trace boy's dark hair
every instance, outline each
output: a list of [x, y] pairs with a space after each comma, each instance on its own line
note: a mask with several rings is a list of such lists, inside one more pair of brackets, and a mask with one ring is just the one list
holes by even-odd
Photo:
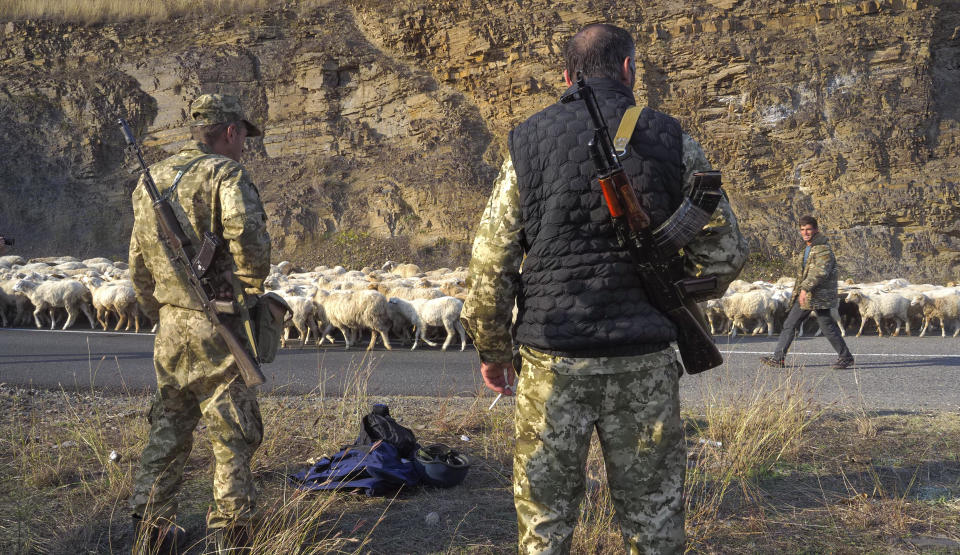
[[623, 60], [628, 57], [635, 58], [635, 45], [633, 37], [624, 29], [606, 23], [598, 23], [585, 26], [565, 44], [564, 52], [567, 74], [572, 81], [576, 81], [578, 70], [587, 78], [605, 77], [616, 80], [621, 78]]
[[799, 218], [799, 226], [802, 227], [810, 224], [813, 228], [818, 229], [818, 224], [817, 219], [810, 215], [804, 215]]

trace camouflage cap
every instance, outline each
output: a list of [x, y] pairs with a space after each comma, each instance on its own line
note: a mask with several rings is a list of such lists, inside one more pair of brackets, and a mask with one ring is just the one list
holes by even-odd
[[192, 127], [211, 125], [219, 123], [239, 121], [243, 121], [248, 131], [248, 138], [262, 135], [262, 131], [244, 118], [242, 109], [239, 100], [236, 96], [223, 94], [203, 94], [196, 98], [190, 106], [190, 112], [193, 119]]

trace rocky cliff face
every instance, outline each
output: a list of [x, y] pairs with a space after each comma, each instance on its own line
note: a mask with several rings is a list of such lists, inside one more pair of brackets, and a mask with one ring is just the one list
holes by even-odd
[[150, 159], [160, 159], [186, 140], [186, 104], [201, 91], [239, 93], [252, 119], [264, 124], [266, 136], [251, 142], [245, 161], [255, 176], [269, 213], [277, 260], [288, 258], [304, 263], [375, 263], [391, 256], [437, 266], [465, 264], [474, 228], [503, 155], [507, 130], [556, 98], [564, 88], [559, 72], [563, 42], [584, 24], [605, 19], [629, 28], [638, 39], [637, 100], [676, 116], [704, 146], [713, 165], [724, 171], [726, 187], [761, 263], [774, 264], [798, 248], [794, 219], [812, 211], [834, 242], [844, 274], [860, 279], [893, 275], [937, 281], [955, 280], [960, 274], [960, 103], [960, 3], [905, 0], [813, 2], [711, 0], [696, 2], [431, 2], [355, 0], [311, 9], [283, 8], [212, 24], [190, 19], [149, 26], [122, 24], [88, 28], [65, 24], [14, 22], [0, 26], [0, 230], [16, 236], [18, 249], [30, 254], [124, 255], [131, 222], [128, 199], [133, 182], [114, 121], [121, 114], [140, 128]]

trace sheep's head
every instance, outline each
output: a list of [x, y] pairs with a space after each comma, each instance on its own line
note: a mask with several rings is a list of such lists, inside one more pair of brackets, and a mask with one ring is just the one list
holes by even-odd
[[89, 275], [84, 275], [80, 277], [80, 280], [85, 286], [97, 288], [104, 284], [104, 280], [97, 276]]
[[863, 300], [863, 296], [859, 292], [853, 291], [848, 293], [845, 301], [851, 303], [858, 304]]
[[922, 294], [918, 294], [913, 297], [912, 297], [910, 305], [913, 306], [920, 306], [924, 304], [925, 296]]
[[31, 291], [36, 288], [37, 284], [32, 282], [25, 279], [19, 279], [15, 284], [13, 288], [13, 292], [23, 292], [23, 293]]

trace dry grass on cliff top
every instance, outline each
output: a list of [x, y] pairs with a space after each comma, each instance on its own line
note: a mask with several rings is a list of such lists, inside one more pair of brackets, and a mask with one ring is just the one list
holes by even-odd
[[[191, 15], [215, 16], [231, 14], [239, 14], [262, 10], [276, 6], [278, 2], [267, 0], [3, 0], [0, 4], [0, 21], [31, 19], [42, 19], [86, 23], [97, 23], [136, 20], [163, 21], [176, 17]], [[298, 3], [305, 7], [327, 3], [322, 0], [308, 0]]]
[[[827, 410], [814, 404], [800, 373], [758, 374], [756, 389], [729, 401], [705, 391], [698, 412], [684, 414], [689, 452], [686, 497], [689, 550], [702, 553], [949, 552], [960, 550], [960, 413], [914, 414]], [[256, 537], [255, 553], [509, 553], [515, 551], [516, 525], [510, 489], [513, 412], [512, 399], [487, 412], [490, 395], [462, 398], [372, 397], [366, 386], [371, 367], [358, 369], [342, 396], [325, 396], [322, 387], [305, 396], [266, 396], [261, 402], [267, 437], [252, 464], [266, 518]], [[133, 472], [147, 432], [145, 396], [49, 392], [0, 386], [0, 550], [5, 553], [129, 552], [137, 547], [126, 507]], [[386, 402], [401, 422], [413, 428], [422, 443], [444, 442], [466, 452], [474, 462], [465, 484], [451, 489], [422, 488], [387, 498], [370, 498], [344, 493], [303, 494], [290, 488], [285, 475], [306, 466], [311, 458], [333, 452], [356, 436], [358, 420], [373, 402]], [[596, 440], [589, 455], [587, 493], [574, 542], [574, 553], [618, 553], [622, 551]], [[179, 523], [185, 530], [190, 553], [207, 553], [204, 519], [211, 501], [212, 455], [202, 426], [186, 468]], [[424, 517], [435, 511], [440, 522], [429, 526]], [[111, 460], [113, 450], [120, 454], [118, 463]]]

